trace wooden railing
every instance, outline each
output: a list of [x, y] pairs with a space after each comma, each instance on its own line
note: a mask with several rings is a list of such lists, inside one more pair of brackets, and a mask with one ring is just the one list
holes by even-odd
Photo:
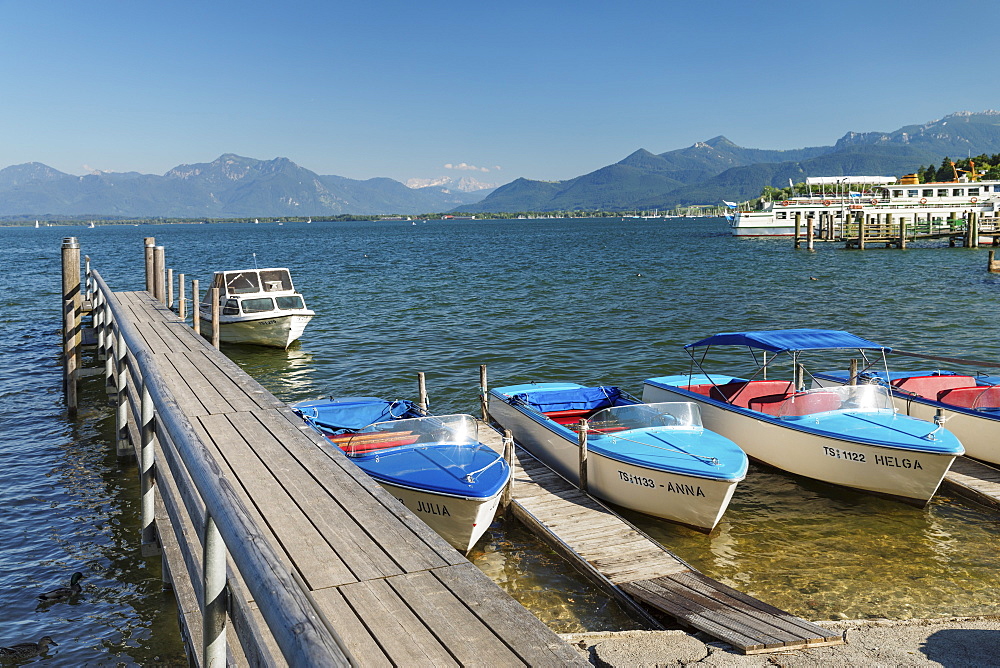
[[98, 272], [87, 264], [86, 290], [91, 304], [99, 358], [105, 359], [105, 381], [116, 398], [117, 450], [122, 455], [133, 451], [128, 417], [138, 426], [142, 500], [141, 511], [142, 539], [145, 555], [158, 552], [154, 509], [159, 488], [176, 487], [181, 502], [167, 494], [159, 494], [181, 546], [192, 542], [189, 536], [178, 535], [189, 520], [200, 538], [201, 556], [191, 549], [183, 550], [183, 567], [197, 596], [202, 615], [203, 644], [200, 666], [227, 665], [226, 625], [230, 620], [250, 665], [274, 665], [238, 580], [227, 569], [227, 555], [250, 594], [286, 662], [291, 666], [350, 665], [356, 664], [335, 631], [316, 607], [301, 579], [288, 568], [255, 522], [165, 384], [152, 353], [123, 311], [115, 296]]

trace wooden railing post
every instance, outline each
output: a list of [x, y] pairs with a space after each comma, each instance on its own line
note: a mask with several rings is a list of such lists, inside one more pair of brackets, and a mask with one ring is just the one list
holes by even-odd
[[144, 381], [141, 390], [140, 413], [141, 468], [140, 475], [141, 501], [141, 543], [143, 556], [154, 556], [160, 553], [157, 543], [154, 509], [155, 495], [155, 412], [147, 384]]
[[116, 323], [116, 338], [113, 357], [115, 364], [116, 420], [116, 453], [118, 457], [128, 457], [134, 454], [130, 446], [130, 439], [128, 431], [128, 389], [127, 348], [121, 328], [121, 323]]
[[[514, 468], [513, 453], [514, 441], [511, 430], [505, 430], [502, 441], [504, 450], [504, 459], [512, 472]], [[501, 506], [506, 509], [510, 505], [512, 497], [513, 475], [511, 475], [506, 484], [502, 493]]]
[[203, 594], [204, 598], [202, 607], [203, 619], [203, 657], [202, 665], [208, 668], [221, 668], [226, 665], [226, 622], [228, 606], [226, 584], [226, 565], [227, 555], [225, 545], [213, 517], [207, 513], [202, 543], [203, 547]]
[[581, 419], [579, 429], [579, 488], [586, 492], [588, 489], [588, 473], [587, 469], [588, 449], [587, 438], [588, 424], [586, 419]]
[[80, 246], [76, 237], [65, 237], [62, 244], [62, 287], [64, 389], [66, 404], [70, 414], [75, 414], [78, 406], [77, 385], [80, 363], [81, 332], [80, 328], [81, 310]]

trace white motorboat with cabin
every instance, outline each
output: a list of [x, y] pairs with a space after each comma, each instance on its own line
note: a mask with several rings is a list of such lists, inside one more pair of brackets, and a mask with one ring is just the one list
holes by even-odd
[[818, 236], [823, 231], [819, 228], [821, 215], [825, 216], [835, 230], [842, 230], [844, 222], [860, 215], [887, 222], [889, 214], [895, 223], [902, 223], [912, 229], [919, 225], [925, 226], [928, 232], [947, 232], [960, 229], [971, 212], [979, 217], [981, 231], [988, 233], [996, 228], [1000, 218], [1000, 180], [973, 180], [964, 175], [951, 182], [918, 183], [915, 175], [908, 175], [901, 178], [881, 176], [810, 177], [806, 179], [806, 192], [779, 202], [765, 202], [756, 210], [745, 210], [735, 203], [725, 202], [730, 209], [726, 216], [733, 236], [794, 236], [797, 214], [801, 225], [800, 235], [806, 236], [807, 225], [812, 225]]
[[[965, 452], [958, 438], [941, 424], [933, 424], [897, 413], [887, 388], [876, 385], [861, 385], [804, 389], [806, 369], [802, 363], [802, 352], [855, 350], [882, 351], [884, 347], [846, 332], [834, 330], [794, 329], [721, 333], [684, 346], [693, 363], [690, 374], [650, 378], [645, 381], [643, 401], [693, 401], [700, 405], [705, 427], [733, 440], [752, 458], [791, 473], [892, 498], [923, 507], [930, 500], [955, 458]], [[718, 346], [745, 346], [752, 354], [751, 374], [746, 378], [704, 372], [703, 364], [711, 348]], [[791, 360], [794, 380], [769, 378], [777, 360]]]
[[266, 268], [215, 272], [212, 284], [206, 292], [200, 305], [200, 317], [203, 322], [202, 335], [210, 337], [212, 320], [211, 288], [219, 288], [219, 324], [220, 340], [229, 343], [250, 344], [286, 348], [301, 336], [306, 326], [315, 314], [307, 308], [301, 294], [295, 290], [288, 268]]

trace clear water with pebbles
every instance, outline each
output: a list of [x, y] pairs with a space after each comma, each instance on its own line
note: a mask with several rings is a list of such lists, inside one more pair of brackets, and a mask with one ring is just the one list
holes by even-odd
[[[985, 273], [986, 250], [925, 248], [848, 252], [832, 245], [794, 253], [788, 240], [732, 239], [718, 218], [662, 221], [591, 220], [245, 224], [23, 228], [0, 228], [0, 257], [4, 270], [0, 309], [5, 345], [0, 348], [0, 611], [0, 646], [51, 635], [61, 644], [49, 651], [60, 663], [171, 663], [184, 661], [171, 594], [161, 593], [158, 563], [139, 557], [135, 467], [119, 468], [112, 452], [113, 420], [99, 381], [84, 383], [81, 414], [71, 420], [63, 407], [59, 371], [59, 244], [72, 234], [115, 290], [143, 288], [142, 239], [150, 235], [167, 248], [167, 266], [206, 286], [213, 270], [254, 266], [287, 266], [317, 315], [300, 343], [287, 352], [232, 346], [225, 351], [274, 393], [288, 402], [331, 395], [416, 396], [416, 372], [425, 371], [434, 412], [478, 412], [478, 365], [487, 363], [491, 385], [554, 380], [615, 384], [638, 395], [643, 378], [688, 370], [681, 345], [716, 331], [788, 327], [841, 328], [899, 348], [994, 360], [1000, 348], [994, 302], [1000, 292], [1000, 278]], [[632, 517], [646, 532], [713, 577], [810, 619], [995, 614], [1000, 585], [1000, 526], [997, 513], [941, 494], [923, 510], [753, 466], [716, 533], [706, 536], [640, 516]], [[479, 567], [559, 631], [602, 630], [636, 625], [524, 530], [499, 521], [471, 557]], [[76, 569], [86, 574], [84, 595], [72, 603], [37, 607], [36, 593], [66, 583]], [[716, 369], [744, 363], [742, 357], [718, 356]]]

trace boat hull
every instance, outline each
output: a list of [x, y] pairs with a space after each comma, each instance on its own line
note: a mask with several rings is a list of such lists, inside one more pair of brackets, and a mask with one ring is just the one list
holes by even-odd
[[[313, 315], [309, 314], [296, 314], [276, 315], [272, 314], [264, 317], [251, 319], [245, 317], [229, 319], [221, 316], [219, 324], [220, 341], [227, 343], [248, 344], [286, 349], [292, 343], [300, 338]], [[202, 312], [202, 335], [207, 338], [211, 336], [211, 316]]]
[[476, 498], [452, 496], [396, 485], [372, 476], [378, 483], [445, 540], [464, 555], [468, 553], [489, 527], [493, 520], [499, 505], [501, 494], [497, 493], [490, 497]]
[[919, 452], [875, 445], [848, 438], [818, 433], [712, 400], [692, 392], [647, 380], [643, 392], [643, 401], [693, 401], [699, 404], [706, 428], [732, 439], [753, 459], [794, 474], [833, 484], [857, 489], [921, 506], [925, 505], [934, 494], [956, 455], [952, 453]]
[[[614, 459], [591, 450], [587, 459], [587, 491], [596, 497], [613, 504], [705, 532], [711, 531], [722, 518], [740, 479], [711, 479], [645, 467]], [[578, 440], [571, 440], [555, 423], [535, 417], [492, 395], [488, 404], [491, 417], [504, 428], [510, 430], [515, 440], [526, 450], [574, 485], [580, 485], [579, 461], [580, 451]]]

